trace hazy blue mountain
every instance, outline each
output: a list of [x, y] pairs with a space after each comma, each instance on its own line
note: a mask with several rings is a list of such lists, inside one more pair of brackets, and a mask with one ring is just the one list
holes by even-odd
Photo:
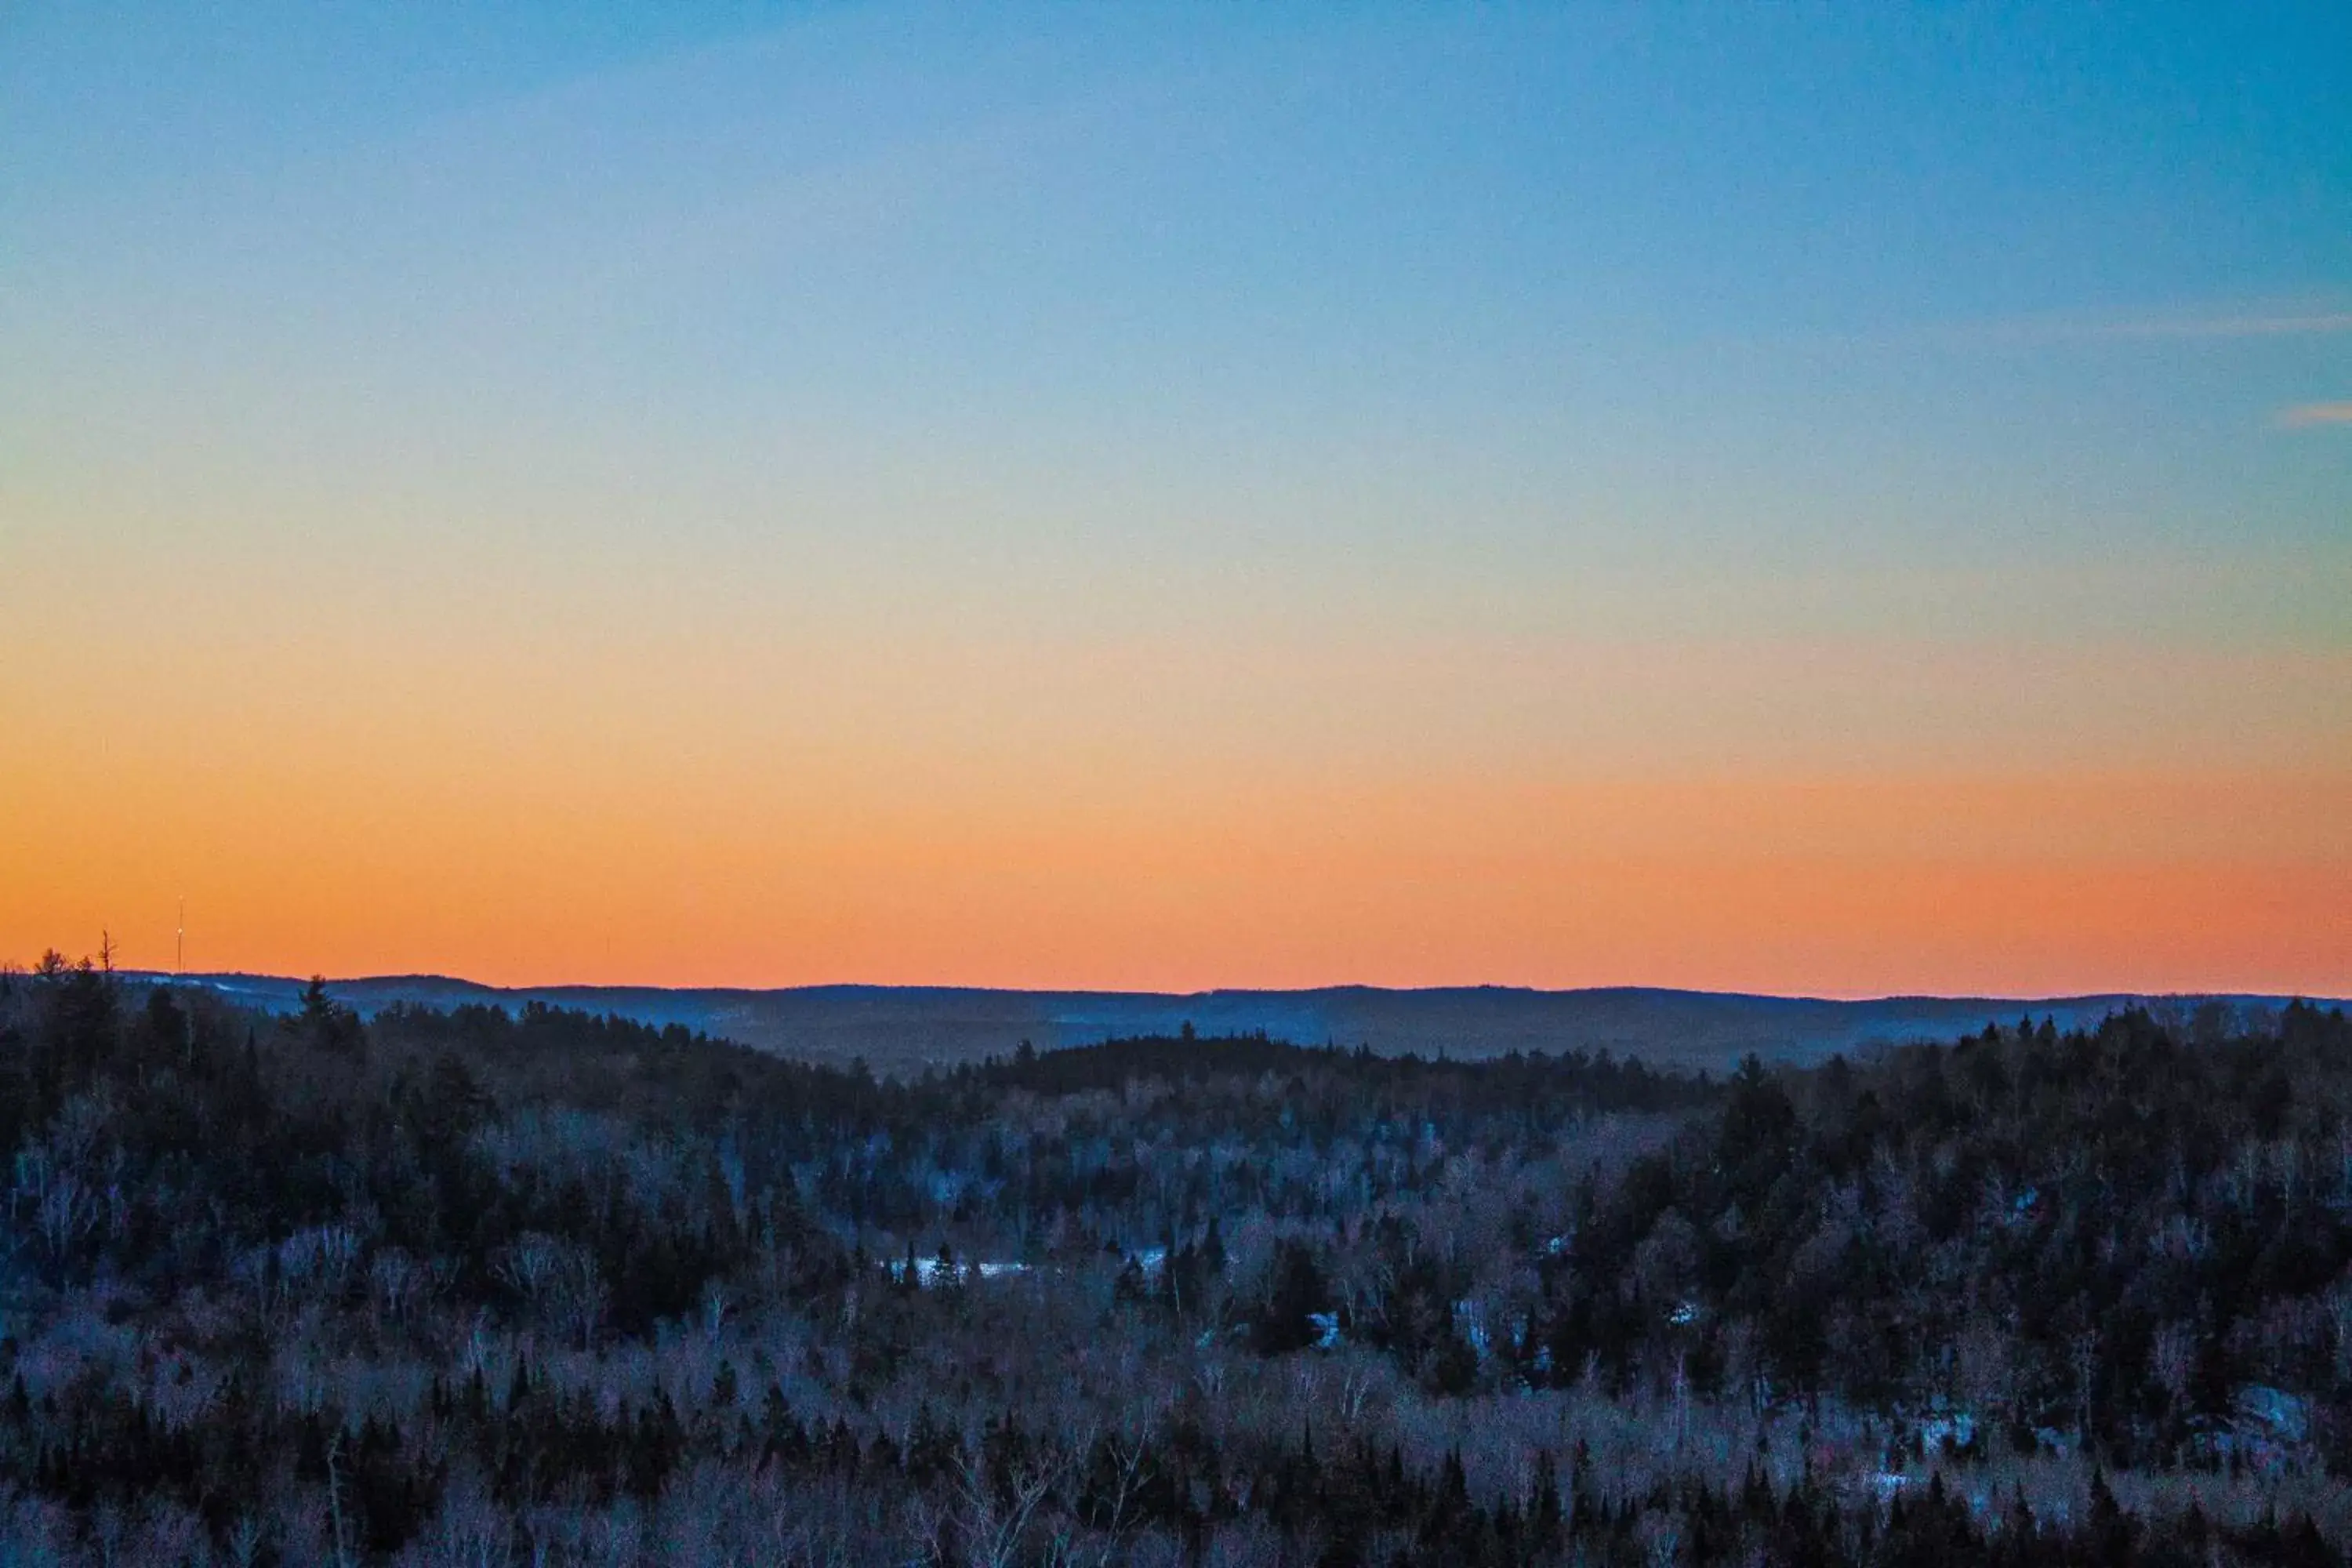
[[[655, 1025], [676, 1024], [797, 1058], [842, 1061], [861, 1056], [877, 1068], [963, 1061], [1012, 1051], [1025, 1038], [1041, 1049], [1141, 1034], [1177, 1034], [1187, 1021], [1203, 1034], [1265, 1033], [1306, 1044], [1364, 1045], [1380, 1053], [1486, 1057], [1518, 1050], [1601, 1049], [1693, 1066], [1727, 1065], [1751, 1050], [1769, 1059], [1804, 1061], [1892, 1042], [1947, 1038], [2029, 1013], [2067, 1029], [2139, 1002], [2187, 1020], [2205, 1002], [2241, 1010], [2283, 1005], [2286, 997], [2091, 995], [2051, 998], [1905, 997], [1849, 1001], [1625, 987], [1553, 991], [1493, 986], [1392, 990], [1358, 985], [1293, 991], [1219, 990], [1194, 994], [1011, 991], [977, 988], [840, 984], [773, 989], [564, 986], [503, 989], [442, 976], [381, 976], [330, 981], [331, 993], [367, 1016], [400, 1002], [445, 1008], [469, 1002], [516, 1010], [530, 1002], [590, 1009]], [[289, 977], [209, 973], [184, 978], [270, 1011], [292, 1007], [305, 982]]]

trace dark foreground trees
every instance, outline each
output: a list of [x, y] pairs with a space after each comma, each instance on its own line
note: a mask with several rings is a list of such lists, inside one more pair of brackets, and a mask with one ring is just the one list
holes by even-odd
[[896, 1081], [794, 1064], [673, 1030], [544, 1009], [351, 1016], [321, 987], [284, 1020], [58, 961], [0, 981], [0, 1140], [10, 1152], [0, 1251], [0, 1559], [91, 1563], [2333, 1563], [2352, 1531], [2352, 1030], [2306, 1006], [2268, 1018], [2120, 1016], [2085, 1035], [2031, 1024], [1801, 1073], [1750, 1066], [1716, 1084], [1587, 1056], [1433, 1063], [1243, 1039], [1127, 1040]]

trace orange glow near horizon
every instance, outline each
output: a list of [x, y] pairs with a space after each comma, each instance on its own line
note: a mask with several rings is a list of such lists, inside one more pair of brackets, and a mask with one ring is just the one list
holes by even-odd
[[719, 804], [669, 813], [575, 798], [509, 814], [501, 803], [226, 791], [176, 826], [204, 834], [173, 879], [139, 805], [127, 791], [51, 803], [45, 832], [14, 837], [0, 898], [0, 946], [21, 963], [47, 945], [93, 949], [104, 926], [129, 967], [168, 967], [175, 899], [189, 896], [191, 970], [346, 974], [433, 972], [500, 984], [791, 984], [838, 981], [1154, 991], [1371, 984], [1653, 984], [1831, 995], [2222, 990], [2346, 995], [2352, 875], [2342, 775], [1662, 781], [1509, 789], [1466, 779], [1407, 790], [1266, 792], [1243, 802], [1170, 796], [918, 806]]
[[[343, 974], [435, 972], [489, 982], [771, 985], [850, 981], [1072, 989], [1637, 984], [1828, 995], [2193, 991], [2352, 994], [2352, 729], [2338, 723], [2352, 654], [1825, 639], [1592, 639], [1234, 623], [1200, 633], [1138, 613], [1138, 628], [776, 625], [722, 593], [643, 595], [634, 616], [572, 588], [572, 615], [382, 586], [363, 612], [294, 581], [186, 585], [157, 569], [21, 596], [9, 683], [0, 689], [0, 960], [94, 950], [110, 931], [127, 966], [168, 967], [176, 900], [187, 898], [191, 969]], [[127, 701], [169, 670], [177, 701]]]
[[[2352, 654], [1828, 639], [1593, 639], [1235, 623], [1195, 633], [1139, 614], [1137, 630], [772, 624], [717, 590], [625, 614], [572, 589], [574, 615], [382, 588], [362, 612], [295, 581], [188, 588], [169, 573], [127, 571], [104, 584], [24, 594], [0, 715], [0, 960], [94, 950], [110, 931], [127, 966], [168, 967], [177, 900], [187, 899], [192, 969], [341, 974], [437, 972], [488, 982], [770, 985], [851, 981], [1074, 989], [1635, 984], [1828, 995], [2191, 991], [2352, 994], [2352, 730], [2338, 723]], [[128, 701], [169, 671], [177, 701]]]

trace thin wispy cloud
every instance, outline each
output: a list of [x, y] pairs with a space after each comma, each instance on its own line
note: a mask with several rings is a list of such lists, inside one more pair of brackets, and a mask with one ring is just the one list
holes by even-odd
[[2278, 424], [2288, 429], [2304, 429], [2333, 426], [2352, 426], [2352, 400], [2294, 405], [2282, 410], [2278, 416]]
[[2151, 318], [2087, 324], [2080, 330], [2083, 336], [2130, 339], [2229, 339], [2315, 335], [2352, 331], [2352, 311], [2298, 313], [2250, 313], [2175, 318]]
[[2221, 342], [2304, 337], [2352, 332], [2352, 310], [2249, 309], [2102, 318], [2065, 317], [2017, 318], [1986, 321], [1960, 330], [1960, 335], [1980, 342], [2018, 345], [2147, 342]]
[[2352, 334], [2352, 310], [2333, 300], [2273, 304], [2242, 303], [2121, 313], [2049, 312], [1925, 322], [1891, 331], [1832, 334], [1840, 344], [1910, 348], [1932, 345], [1960, 351], [2079, 349], [2132, 345], [2221, 347]]

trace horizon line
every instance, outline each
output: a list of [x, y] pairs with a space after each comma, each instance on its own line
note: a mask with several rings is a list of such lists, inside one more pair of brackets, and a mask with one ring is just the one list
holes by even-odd
[[516, 995], [536, 993], [647, 991], [678, 994], [723, 994], [773, 995], [828, 991], [946, 992], [1011, 996], [1130, 997], [1181, 1001], [1229, 995], [1305, 996], [1339, 992], [1367, 992], [1402, 996], [1443, 993], [1507, 992], [1541, 998], [1618, 993], [1850, 1005], [1913, 1002], [2051, 1004], [2123, 1000], [2146, 1002], [2218, 1000], [2352, 1006], [2352, 998], [2315, 992], [2223, 989], [2153, 990], [2127, 987], [2053, 993], [1891, 992], [1839, 995], [1623, 983], [1558, 986], [1486, 981], [1399, 986], [1356, 981], [1295, 986], [1228, 985], [1182, 990], [1127, 989], [1079, 986], [1026, 986], [915, 982], [832, 981], [774, 984], [677, 984], [655, 982], [568, 982], [504, 984], [453, 974], [420, 972], [330, 976], [233, 970], [178, 973], [165, 970], [123, 969], [111, 972], [123, 978], [181, 984], [244, 980], [303, 984], [316, 977], [328, 986], [436, 983]]

